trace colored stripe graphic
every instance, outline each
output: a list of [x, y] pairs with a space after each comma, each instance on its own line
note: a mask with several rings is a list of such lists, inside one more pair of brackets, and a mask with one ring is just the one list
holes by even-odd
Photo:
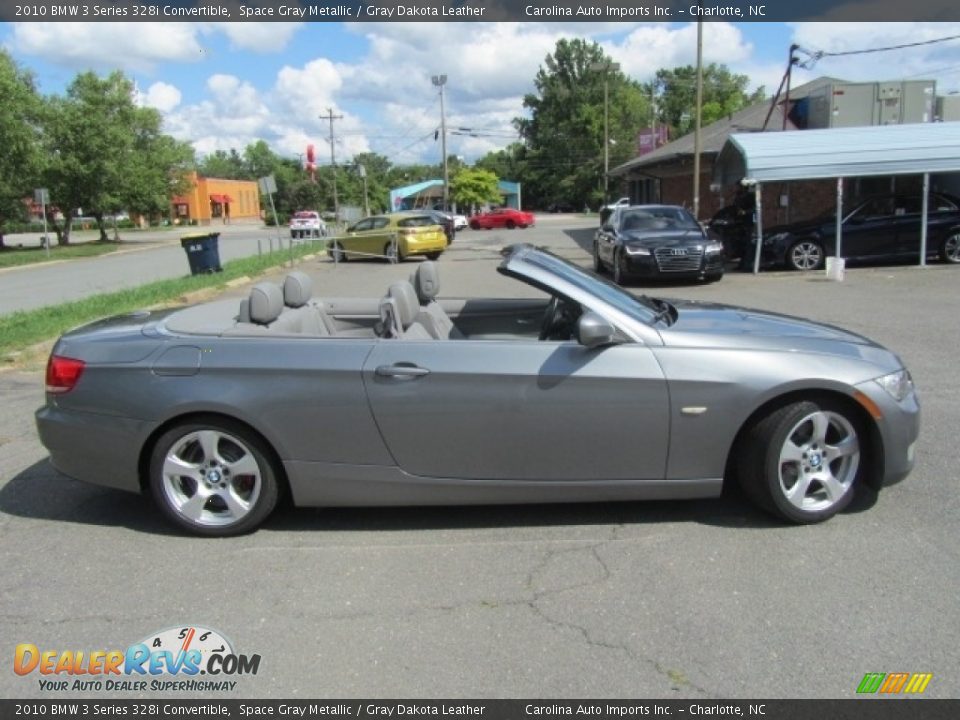
[[888, 674], [883, 684], [878, 692], [886, 694], [895, 694], [900, 692], [905, 684], [909, 676], [909, 673], [899, 672], [901, 673], [892, 673]]
[[912, 693], [916, 694], [923, 693], [933, 676], [933, 673], [914, 673], [904, 689], [904, 693]]
[[859, 694], [873, 694], [878, 692], [882, 694], [897, 694], [901, 693], [914, 694], [920, 694], [924, 692], [933, 677], [933, 673], [911, 673], [900, 672], [896, 673], [866, 673], [855, 691]]
[[870, 694], [876, 693], [884, 679], [886, 673], [866, 673], [857, 688], [856, 692]]

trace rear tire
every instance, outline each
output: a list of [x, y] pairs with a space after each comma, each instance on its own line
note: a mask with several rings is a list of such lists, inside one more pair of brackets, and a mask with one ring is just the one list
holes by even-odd
[[864, 470], [862, 443], [866, 437], [859, 420], [849, 409], [839, 403], [824, 400], [795, 402], [773, 411], [750, 428], [744, 438], [738, 461], [738, 475], [744, 491], [759, 507], [783, 519], [800, 524], [816, 523], [828, 519], [844, 509], [853, 499], [856, 484]]
[[383, 253], [389, 263], [394, 264], [398, 262], [402, 262], [404, 258], [400, 250], [399, 245], [389, 242], [385, 245]]
[[515, 229], [516, 225], [516, 223], [512, 220], [507, 220], [505, 224], [505, 227], [510, 230], [511, 230]]
[[339, 242], [335, 242], [328, 253], [332, 260], [339, 263], [346, 262], [348, 261], [347, 255], [342, 246]]
[[210, 537], [226, 537], [250, 532], [260, 525], [275, 508], [279, 495], [278, 471], [274, 466], [270, 449], [260, 437], [241, 424], [226, 419], [212, 418], [177, 425], [162, 435], [156, 443], [150, 456], [149, 479], [151, 494], [163, 513], [178, 526], [195, 534]]
[[436, 252], [431, 252], [426, 254], [426, 256], [429, 260], [433, 261], [438, 260], [442, 253], [440, 251]]
[[954, 264], [960, 263], [960, 229], [950, 233], [942, 242], [940, 250], [940, 256], [943, 261], [947, 263]]

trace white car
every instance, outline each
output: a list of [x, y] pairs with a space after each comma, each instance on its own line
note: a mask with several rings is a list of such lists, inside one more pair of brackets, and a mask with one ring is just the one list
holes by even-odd
[[454, 229], [457, 231], [464, 229], [468, 227], [468, 221], [465, 215], [459, 214], [452, 214], [453, 219], [454, 223]]
[[326, 236], [327, 232], [326, 226], [319, 213], [315, 211], [297, 211], [292, 217], [290, 221], [290, 230], [291, 238], [302, 238], [313, 237], [317, 238]]

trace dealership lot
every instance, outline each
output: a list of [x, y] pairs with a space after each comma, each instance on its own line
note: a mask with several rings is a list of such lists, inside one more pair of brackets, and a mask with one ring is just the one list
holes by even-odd
[[[933, 672], [925, 696], [954, 697], [960, 692], [956, 595], [960, 574], [956, 544], [958, 473], [953, 455], [960, 412], [957, 373], [958, 268], [934, 265], [926, 269], [895, 267], [850, 269], [843, 284], [797, 273], [729, 274], [717, 284], [634, 287], [649, 294], [713, 300], [796, 314], [866, 334], [899, 353], [914, 375], [925, 412], [916, 468], [910, 477], [819, 527], [788, 527], [768, 518], [737, 497], [691, 502], [477, 508], [282, 510], [254, 535], [228, 540], [203, 540], [175, 534], [146, 499], [78, 483], [54, 474], [33, 429], [32, 412], [43, 402], [40, 372], [0, 372], [5, 411], [0, 418], [0, 526], [3, 573], [0, 633], [8, 663], [18, 643], [33, 643], [43, 650], [121, 650], [164, 628], [193, 625], [216, 628], [231, 640], [237, 652], [262, 656], [258, 674], [243, 676], [221, 697], [852, 697], [865, 672]], [[502, 244], [529, 239], [587, 266], [594, 227], [588, 221], [553, 216], [524, 231], [464, 231], [440, 260], [441, 296], [511, 295], [526, 288], [494, 272]], [[375, 295], [415, 266], [362, 262], [335, 267], [324, 259], [300, 265], [315, 278], [315, 295]], [[84, 694], [42, 692], [37, 673], [19, 677], [8, 666], [0, 675], [2, 697], [72, 698]], [[148, 693], [100, 692], [94, 696], [139, 697]]]

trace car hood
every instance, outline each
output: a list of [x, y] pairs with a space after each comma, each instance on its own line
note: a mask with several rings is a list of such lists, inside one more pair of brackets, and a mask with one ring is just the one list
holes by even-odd
[[674, 323], [660, 332], [666, 346], [687, 347], [705, 347], [827, 354], [865, 360], [876, 365], [883, 371], [894, 371], [903, 365], [894, 354], [868, 338], [838, 327], [780, 314], [714, 303], [681, 300], [669, 302], [677, 308], [677, 317]]
[[626, 231], [620, 235], [625, 244], [634, 247], [683, 247], [708, 242], [701, 231], [696, 229], [688, 230], [662, 230], [640, 231]]

